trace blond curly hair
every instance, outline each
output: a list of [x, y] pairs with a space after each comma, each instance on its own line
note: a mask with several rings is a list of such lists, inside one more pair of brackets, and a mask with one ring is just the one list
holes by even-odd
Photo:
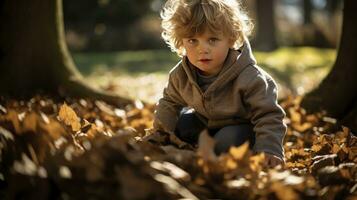
[[176, 52], [179, 56], [183, 56], [184, 54], [182, 39], [194, 36], [194, 35], [203, 33], [207, 29], [213, 33], [222, 33], [230, 38], [230, 40], [234, 43], [233, 48], [238, 48], [243, 44], [244, 38], [249, 36], [253, 28], [253, 24], [240, 4], [235, 0], [168, 0], [165, 4], [160, 14], [162, 21], [161, 25], [163, 29], [162, 36], [164, 40], [173, 52]]

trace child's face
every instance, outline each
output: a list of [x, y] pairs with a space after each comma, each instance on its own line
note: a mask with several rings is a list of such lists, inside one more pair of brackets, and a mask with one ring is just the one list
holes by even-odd
[[215, 34], [210, 31], [206, 30], [202, 34], [198, 35], [194, 35], [193, 37], [187, 38], [183, 38], [183, 46], [186, 52], [187, 57], [192, 64], [200, 70], [203, 75], [214, 75], [219, 73], [227, 56], [229, 49], [233, 45], [229, 38], [222, 34]]

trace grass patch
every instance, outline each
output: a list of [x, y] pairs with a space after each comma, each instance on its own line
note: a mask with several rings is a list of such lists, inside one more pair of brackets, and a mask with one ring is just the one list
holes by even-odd
[[297, 48], [285, 47], [272, 52], [267, 53], [265, 52], [256, 52], [254, 53], [258, 63], [261, 67], [267, 71], [282, 85], [290, 90], [290, 92], [295, 93], [302, 94], [309, 91], [317, 86], [330, 70], [334, 62], [336, 55], [336, 50], [332, 49], [321, 49], [309, 47], [301, 47]]
[[90, 74], [94, 71], [103, 70], [107, 70], [116, 71], [129, 74], [148, 73], [161, 72], [165, 73], [171, 69], [179, 59], [175, 54], [169, 51], [165, 50], [146, 50], [144, 51], [124, 51], [120, 52], [100, 53], [78, 53], [73, 56], [76, 63], [80, 71], [86, 75]]

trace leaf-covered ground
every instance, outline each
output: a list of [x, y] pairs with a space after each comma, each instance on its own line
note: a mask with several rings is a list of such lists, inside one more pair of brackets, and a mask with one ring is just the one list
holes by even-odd
[[269, 170], [262, 165], [264, 154], [253, 155], [247, 144], [233, 148], [228, 153], [218, 157], [212, 154], [212, 140], [204, 134], [200, 137], [199, 145], [194, 147], [184, 143], [172, 136], [150, 132], [154, 105], [146, 105], [139, 101], [124, 108], [118, 108], [101, 101], [95, 101], [84, 99], [55, 99], [41, 96], [37, 96], [29, 100], [23, 101], [0, 98], [0, 198], [15, 199], [245, 199], [357, 199], [357, 138], [345, 127], [338, 127], [335, 120], [320, 113], [308, 115], [299, 106], [300, 97], [289, 97], [281, 103], [287, 113], [288, 132], [284, 144], [287, 165]]

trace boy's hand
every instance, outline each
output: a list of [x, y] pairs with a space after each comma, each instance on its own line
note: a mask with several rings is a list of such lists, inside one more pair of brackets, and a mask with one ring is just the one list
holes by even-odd
[[279, 158], [279, 157], [272, 154], [266, 153], [265, 154], [265, 160], [264, 162], [265, 166], [272, 167], [272, 168], [278, 165], [282, 165], [282, 167], [285, 163], [283, 159]]

